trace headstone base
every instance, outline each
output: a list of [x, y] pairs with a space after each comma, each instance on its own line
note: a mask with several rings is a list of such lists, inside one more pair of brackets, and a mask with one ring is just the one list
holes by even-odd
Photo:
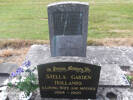
[[[99, 60], [98, 62], [99, 57], [100, 51], [101, 51], [103, 47], [97, 47], [97, 51], [92, 53], [93, 54], [92, 56], [89, 52], [93, 49], [93, 51], [95, 51], [94, 47], [88, 47], [87, 52], [87, 57], [51, 57], [50, 52], [50, 50], [49, 45], [33, 45], [30, 49], [27, 55], [26, 60], [30, 60], [32, 65], [36, 65], [48, 63], [53, 62], [63, 62], [67, 61], [76, 62], [81, 62], [86, 63], [93, 64], [101, 66], [101, 71], [100, 76], [99, 87], [97, 93], [97, 99], [95, 100], [108, 100], [113, 97], [114, 99], [115, 100], [132, 100], [133, 96], [133, 92], [130, 88], [130, 86], [129, 82], [128, 82], [126, 77], [121, 69], [119, 64], [113, 64], [101, 63], [101, 61]], [[45, 98], [41, 98], [39, 94], [40, 94], [38, 91], [38, 94], [35, 99], [36, 100], [59, 100], [59, 99], [55, 99], [51, 98], [47, 99]], [[106, 60], [104, 57], [110, 55], [110, 52], [109, 54], [107, 53], [109, 49], [107, 48], [108, 49], [104, 49], [105, 54], [104, 56], [100, 56], [101, 58], [101, 59]], [[73, 100], [71, 99], [60, 99], [62, 100]], [[117, 61], [119, 60], [117, 59], [116, 59]], [[115, 54], [114, 57], [115, 59]], [[76, 100], [78, 99], [73, 99]], [[114, 62], [114, 59], [113, 60]]]
[[[30, 49], [27, 55], [26, 60], [30, 60], [32, 65], [36, 65], [49, 63], [54, 62], [81, 62], [85, 63], [92, 64], [96, 65], [101, 66], [101, 71], [100, 75], [99, 86], [114, 87], [129, 87], [130, 85], [126, 78], [126, 77], [118, 64], [104, 64], [97, 61], [91, 60], [91, 56], [83, 57], [69, 57], [71, 56], [65, 57], [52, 57], [51, 58], [49, 45], [33, 45]], [[93, 57], [97, 59], [100, 56], [96, 56], [92, 55], [95, 56]], [[100, 53], [100, 51], [98, 51], [94, 54]], [[87, 49], [87, 52], [89, 52], [89, 49]], [[102, 55], [101, 58], [102, 60]]]
[[[97, 99], [87, 99], [90, 100], [132, 100], [133, 98], [133, 89], [127, 88], [121, 88], [123, 87], [118, 88], [110, 87], [112, 88], [107, 87], [103, 87], [103, 88], [100, 87], [98, 88]], [[60, 99], [56, 98], [58, 99], [52, 98], [41, 98], [41, 95], [40, 97], [39, 92], [35, 99], [36, 100], [88, 100], [86, 99]]]

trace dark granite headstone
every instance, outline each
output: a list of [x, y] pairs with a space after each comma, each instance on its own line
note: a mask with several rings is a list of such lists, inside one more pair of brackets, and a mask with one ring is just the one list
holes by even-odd
[[88, 23], [88, 4], [80, 2], [59, 2], [61, 3], [56, 3], [48, 5], [48, 16], [49, 24], [50, 40], [50, 44], [51, 56], [78, 56], [85, 57], [86, 55], [86, 45], [87, 41]]
[[88, 98], [92, 99], [96, 99], [96, 95], [99, 81], [100, 71], [101, 67], [99, 66], [89, 64], [85, 63], [75, 62], [54, 62], [56, 63], [52, 63], [42, 64], [38, 66], [39, 83], [40, 89], [40, 93], [42, 98], [63, 98], [80, 99], [88, 99]]

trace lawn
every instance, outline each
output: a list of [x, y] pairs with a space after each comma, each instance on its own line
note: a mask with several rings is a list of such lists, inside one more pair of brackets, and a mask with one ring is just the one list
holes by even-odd
[[[47, 5], [50, 3], [57, 1], [65, 1], [63, 0], [0, 0], [0, 39], [34, 39], [45, 40], [49, 39], [48, 22], [47, 9]], [[133, 37], [133, 0], [89, 0], [90, 7], [89, 18], [88, 34], [88, 38], [114, 38], [122, 38]], [[88, 0], [75, 0], [77, 1], [81, 1], [88, 2]]]

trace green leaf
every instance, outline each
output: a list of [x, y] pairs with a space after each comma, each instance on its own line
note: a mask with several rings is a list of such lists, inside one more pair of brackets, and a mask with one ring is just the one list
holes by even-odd
[[133, 78], [133, 76], [129, 75], [127, 75], [127, 78], [130, 82]]
[[10, 87], [13, 87], [13, 85], [10, 81], [7, 85]]

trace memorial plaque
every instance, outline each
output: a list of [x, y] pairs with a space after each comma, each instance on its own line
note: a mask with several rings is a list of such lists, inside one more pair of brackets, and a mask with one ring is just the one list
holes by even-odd
[[98, 88], [99, 76], [101, 67], [99, 66], [84, 63], [74, 62], [56, 62], [54, 63], [50, 63], [39, 65], [38, 66], [39, 84], [41, 97], [44, 98], [63, 98], [80, 99], [86, 99], [91, 98], [89, 99], [94, 99], [96, 98], [97, 88]]

